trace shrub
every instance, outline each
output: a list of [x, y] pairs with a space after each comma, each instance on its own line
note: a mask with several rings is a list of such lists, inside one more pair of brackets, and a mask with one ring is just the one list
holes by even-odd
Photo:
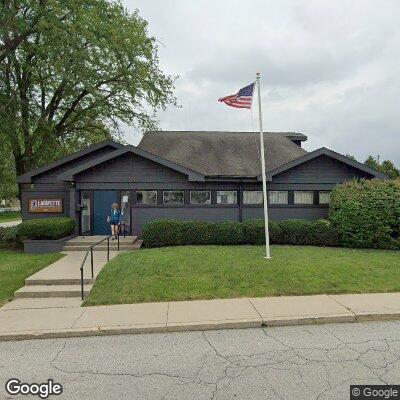
[[[143, 230], [143, 239], [146, 247], [156, 247], [182, 245], [208, 245], [265, 244], [264, 220], [248, 220], [242, 223], [238, 222], [214, 222], [198, 221], [154, 220], [145, 226]], [[269, 222], [270, 244], [282, 244], [328, 246], [336, 246], [340, 245], [339, 235], [329, 221], [322, 220], [318, 221], [293, 220], [280, 222]]]
[[[265, 234], [264, 219], [254, 219], [252, 220], [247, 220], [242, 223], [243, 231], [243, 242], [247, 244], [265, 244]], [[270, 221], [269, 224], [269, 231], [270, 243], [276, 244], [283, 243], [282, 230], [279, 222]]]
[[[311, 221], [303, 220], [286, 220], [288, 221], [275, 222], [273, 221], [269, 223], [269, 228], [270, 244], [312, 245], [319, 246], [340, 246], [340, 237], [337, 231], [328, 220]], [[242, 223], [244, 232], [244, 242], [248, 244], [265, 244], [264, 220], [249, 220]]]
[[75, 223], [74, 219], [67, 217], [57, 217], [55, 218], [49, 218], [33, 219], [22, 222], [18, 227], [18, 233], [22, 238], [27, 239], [59, 239], [67, 236], [71, 234], [74, 229]]
[[232, 245], [239, 244], [243, 243], [243, 231], [242, 224], [238, 222], [216, 222], [211, 224], [211, 244], [222, 245]]
[[390, 249], [400, 249], [400, 180], [383, 181], [375, 180], [353, 180], [337, 186], [332, 192], [329, 218], [334, 226], [338, 231], [342, 238], [343, 245], [347, 247], [356, 247]]
[[182, 227], [182, 222], [175, 220], [162, 219], [158, 220], [154, 220], [144, 226], [142, 234], [143, 240], [146, 247], [160, 247], [167, 246], [180, 245], [184, 244], [183, 240]]
[[214, 224], [210, 222], [204, 221], [189, 221], [185, 222], [181, 222], [182, 244], [187, 245], [199, 244], [203, 245], [212, 244], [214, 240], [213, 232]]
[[198, 244], [202, 245], [213, 244], [240, 244], [243, 240], [243, 232], [241, 224], [237, 222], [216, 222], [216, 223], [204, 221], [184, 221], [162, 219], [155, 220], [145, 225], [142, 234], [145, 247], [157, 247], [183, 245], [194, 245]]
[[329, 246], [340, 247], [342, 242], [340, 234], [336, 228], [332, 224], [329, 220], [322, 220], [314, 221], [310, 227], [310, 231], [312, 232], [312, 240], [314, 245], [321, 246]]
[[11, 227], [0, 227], [0, 246], [18, 245], [19, 243], [18, 230], [18, 226], [13, 226]]

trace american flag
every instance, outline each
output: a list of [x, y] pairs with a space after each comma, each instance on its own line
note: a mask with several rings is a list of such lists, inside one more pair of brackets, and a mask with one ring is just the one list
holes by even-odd
[[252, 104], [252, 100], [255, 83], [253, 83], [239, 90], [237, 94], [231, 95], [224, 97], [218, 99], [218, 101], [223, 102], [229, 106], [240, 108], [244, 108], [251, 109]]

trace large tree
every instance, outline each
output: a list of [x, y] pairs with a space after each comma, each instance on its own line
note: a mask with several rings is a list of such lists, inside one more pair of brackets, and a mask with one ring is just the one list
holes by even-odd
[[2, 0], [0, 12], [0, 138], [10, 150], [16, 174], [21, 174], [64, 153], [105, 138], [118, 137], [120, 122], [146, 129], [155, 128], [154, 115], [156, 110], [176, 103], [173, 94], [173, 78], [160, 71], [157, 53], [157, 40], [149, 35], [146, 22], [135, 12], [128, 12], [120, 3], [101, 0]]
[[396, 167], [393, 162], [389, 160], [385, 160], [381, 163], [380, 164], [379, 158], [376, 158], [371, 155], [365, 160], [364, 164], [387, 175], [390, 179], [395, 179], [399, 177], [400, 177], [400, 170], [396, 168]]
[[18, 190], [16, 182], [15, 169], [13, 162], [13, 157], [10, 157], [11, 151], [8, 144], [3, 140], [2, 140], [0, 148], [0, 200], [10, 200], [18, 196]]

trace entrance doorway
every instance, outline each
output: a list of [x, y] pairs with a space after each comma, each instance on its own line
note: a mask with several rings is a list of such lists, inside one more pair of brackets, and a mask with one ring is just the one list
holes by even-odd
[[128, 190], [123, 190], [125, 191], [121, 191], [120, 196], [121, 197], [120, 204], [121, 214], [122, 212], [121, 221], [121, 229], [120, 234], [123, 235], [131, 235], [131, 210], [130, 191]]
[[107, 190], [103, 190], [99, 191], [94, 191], [93, 202], [94, 207], [93, 220], [93, 235], [110, 235], [111, 233], [110, 225], [107, 221], [107, 218], [110, 212], [111, 206], [114, 203], [119, 203], [119, 191]]

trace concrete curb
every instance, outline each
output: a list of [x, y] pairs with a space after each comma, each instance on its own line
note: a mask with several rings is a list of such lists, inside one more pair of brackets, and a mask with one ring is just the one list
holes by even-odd
[[263, 319], [263, 325], [270, 327], [284, 326], [305, 325], [323, 324], [336, 323], [351, 323], [356, 322], [356, 315], [338, 315], [336, 316], [315, 316], [295, 317], [297, 316], [289, 317], [279, 317], [268, 319]]
[[395, 313], [383, 314], [369, 314], [357, 316], [306, 317], [277, 318], [266, 320], [257, 319], [247, 320], [207, 321], [185, 323], [155, 324], [127, 326], [120, 326], [89, 328], [75, 328], [55, 330], [30, 331], [8, 332], [0, 333], [0, 341], [10, 341], [40, 339], [67, 338], [76, 337], [107, 336], [115, 335], [134, 334], [162, 333], [173, 332], [196, 331], [228, 329], [233, 329], [256, 328], [264, 326], [268, 327], [289, 326], [321, 324], [381, 321], [400, 320], [400, 313]]
[[143, 325], [125, 326], [99, 327], [95, 328], [76, 328], [56, 330], [14, 332], [0, 333], [0, 341], [11, 341], [37, 339], [64, 338], [76, 337], [105, 336], [131, 334], [160, 333], [173, 332], [196, 331], [227, 329], [254, 328], [262, 326], [262, 320], [234, 320], [230, 321], [214, 321], [186, 323], [156, 324]]

